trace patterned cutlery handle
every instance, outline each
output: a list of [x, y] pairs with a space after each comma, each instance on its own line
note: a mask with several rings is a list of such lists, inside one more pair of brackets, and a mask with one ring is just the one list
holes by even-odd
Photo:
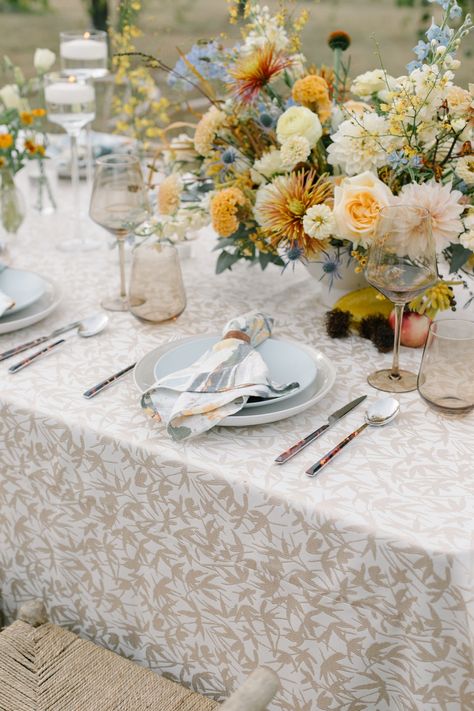
[[83, 393], [83, 397], [90, 399], [98, 394], [118, 380], [122, 377], [129, 372], [134, 369], [136, 363], [133, 363], [115, 374], [97, 384]]
[[8, 359], [29, 349], [40, 345], [48, 340], [48, 336], [43, 336], [29, 342], [20, 345], [6, 351], [0, 354], [0, 361]]
[[49, 345], [45, 348], [35, 353], [14, 365], [9, 368], [9, 372], [13, 374], [18, 372], [31, 364], [44, 355], [50, 352], [50, 351], [66, 342], [66, 339], [61, 339], [56, 341]]
[[321, 435], [329, 428], [329, 424], [325, 424], [318, 429], [296, 443], [280, 454], [274, 461], [278, 464], [282, 464], [286, 462], [293, 457], [317, 438]]
[[369, 425], [365, 423], [358, 428], [358, 429], [354, 431], [339, 443], [322, 458], [308, 469], [306, 470], [306, 474], [310, 477], [314, 477], [348, 444]]

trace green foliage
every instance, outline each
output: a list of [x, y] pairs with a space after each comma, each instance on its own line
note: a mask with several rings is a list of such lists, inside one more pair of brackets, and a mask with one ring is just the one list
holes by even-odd
[[0, 12], [21, 12], [25, 13], [44, 12], [48, 11], [50, 9], [49, 0], [0, 0]]

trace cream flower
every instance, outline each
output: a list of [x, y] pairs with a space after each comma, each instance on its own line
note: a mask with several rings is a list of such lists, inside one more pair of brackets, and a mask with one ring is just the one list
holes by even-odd
[[311, 151], [310, 145], [307, 139], [302, 136], [294, 136], [287, 139], [282, 145], [280, 153], [282, 163], [285, 170], [291, 170], [299, 163], [306, 161]]
[[216, 134], [221, 126], [225, 123], [226, 118], [226, 114], [213, 105], [206, 114], [202, 117], [195, 130], [194, 143], [194, 147], [199, 154], [205, 157], [209, 155], [212, 150], [213, 144]]
[[277, 148], [272, 148], [255, 161], [253, 168], [251, 170], [251, 177], [255, 184], [261, 185], [266, 182], [266, 180], [284, 171], [282, 160], [280, 152]]
[[322, 128], [321, 123], [317, 115], [307, 108], [302, 106], [292, 106], [283, 113], [278, 120], [276, 129], [278, 142], [282, 144], [288, 139], [297, 136], [306, 138], [311, 148], [315, 146], [317, 142], [322, 136]]
[[458, 177], [466, 183], [466, 185], [470, 186], [474, 185], [474, 155], [468, 155], [470, 156], [465, 156], [458, 159], [455, 168], [455, 172]]
[[334, 233], [335, 227], [335, 219], [332, 211], [327, 205], [321, 204], [309, 208], [303, 218], [303, 227], [306, 234], [315, 239], [322, 241], [328, 238]]
[[392, 203], [394, 198], [390, 190], [374, 173], [368, 171], [351, 178], [346, 178], [340, 185], [335, 187], [334, 202], [334, 215], [336, 223], [336, 232], [339, 237], [348, 239], [356, 245], [368, 246], [374, 235], [380, 209]]
[[474, 102], [470, 93], [463, 88], [453, 85], [448, 88], [446, 97], [450, 113], [454, 116], [464, 118], [468, 121], [469, 117], [474, 118]]
[[20, 111], [24, 110], [25, 106], [25, 101], [21, 98], [18, 87], [12, 84], [6, 84], [0, 91], [0, 99], [6, 109], [16, 109]]
[[460, 242], [465, 248], [470, 250], [474, 253], [474, 228], [463, 233], [460, 237]]
[[374, 94], [384, 91], [390, 91], [396, 83], [396, 80], [381, 69], [377, 69], [368, 71], [356, 77], [353, 82], [351, 88], [351, 92], [357, 96], [368, 99]]
[[48, 49], [37, 48], [34, 55], [34, 65], [35, 69], [39, 74], [43, 74], [49, 71], [54, 64], [56, 59], [56, 54]]
[[169, 215], [173, 214], [177, 211], [180, 204], [180, 198], [183, 187], [182, 179], [176, 174], [171, 174], [162, 181], [158, 189], [158, 206], [160, 214], [165, 215]]
[[421, 184], [413, 183], [405, 185], [402, 189], [397, 200], [401, 204], [405, 204], [425, 208], [431, 214], [433, 236], [438, 249], [442, 250], [450, 242], [456, 241], [463, 229], [463, 225], [460, 216], [466, 207], [458, 201], [463, 197], [462, 192], [452, 189], [452, 183], [443, 185], [431, 180]]
[[402, 139], [390, 135], [386, 119], [372, 112], [366, 112], [356, 118], [350, 119], [343, 122], [332, 136], [332, 142], [328, 148], [328, 163], [334, 166], [339, 166], [347, 175], [352, 176], [364, 171], [376, 170], [387, 163], [387, 154], [401, 146]]

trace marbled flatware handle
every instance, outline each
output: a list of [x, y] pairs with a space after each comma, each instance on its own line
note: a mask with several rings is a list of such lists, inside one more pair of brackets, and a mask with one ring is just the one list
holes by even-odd
[[121, 378], [129, 372], [134, 369], [136, 363], [133, 363], [115, 374], [97, 384], [83, 393], [83, 397], [90, 399], [98, 394]]
[[56, 341], [49, 345], [45, 348], [41, 350], [36, 352], [27, 358], [10, 367], [9, 372], [13, 374], [18, 372], [23, 369], [27, 367], [41, 357], [47, 354], [52, 350], [66, 342], [66, 339], [61, 339]]
[[306, 474], [310, 477], [314, 477], [348, 444], [369, 425], [365, 423], [339, 443], [322, 458], [308, 469], [306, 470]]
[[29, 342], [20, 345], [6, 351], [0, 354], [0, 361], [8, 359], [29, 349], [40, 345], [48, 340], [48, 336], [43, 336]]

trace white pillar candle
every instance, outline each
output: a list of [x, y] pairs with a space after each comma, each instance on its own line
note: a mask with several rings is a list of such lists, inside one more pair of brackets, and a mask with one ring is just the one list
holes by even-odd
[[77, 39], [68, 41], [62, 42], [60, 46], [60, 54], [62, 58], [72, 60], [105, 60], [107, 57], [107, 43], [91, 39]]
[[56, 82], [45, 87], [45, 98], [46, 102], [56, 104], [66, 104], [89, 103], [95, 100], [94, 88], [90, 85], [73, 82], [63, 81]]

